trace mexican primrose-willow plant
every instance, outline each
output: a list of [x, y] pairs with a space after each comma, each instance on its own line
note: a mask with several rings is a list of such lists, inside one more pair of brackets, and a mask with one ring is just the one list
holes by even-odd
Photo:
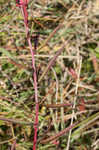
[[35, 64], [34, 51], [33, 49], [32, 51], [32, 48], [31, 39], [29, 34], [28, 19], [28, 15], [27, 8], [29, 0], [16, 0], [16, 6], [18, 6], [21, 10], [24, 20], [25, 32], [26, 32], [27, 40], [28, 44], [30, 48], [32, 58], [32, 62], [33, 76], [34, 83], [35, 97], [35, 104], [36, 102], [35, 111], [36, 115], [35, 119], [34, 128], [34, 137], [33, 146], [33, 150], [36, 150], [37, 137], [37, 133], [38, 129], [37, 130], [38, 122], [38, 115], [39, 109], [38, 98], [37, 83], [37, 77]]

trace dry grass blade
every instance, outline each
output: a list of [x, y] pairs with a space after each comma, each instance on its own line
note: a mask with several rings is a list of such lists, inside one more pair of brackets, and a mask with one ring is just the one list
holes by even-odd
[[73, 38], [71, 37], [70, 36], [69, 40], [68, 40], [64, 43], [63, 44], [61, 48], [57, 51], [55, 55], [49, 62], [45, 70], [39, 79], [38, 82], [41, 82], [44, 77], [46, 74], [54, 64], [56, 60], [61, 53], [64, 49], [66, 45], [70, 40], [71, 39]]

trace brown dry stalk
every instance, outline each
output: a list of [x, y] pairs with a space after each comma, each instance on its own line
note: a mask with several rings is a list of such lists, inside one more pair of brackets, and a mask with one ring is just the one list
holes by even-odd
[[53, 136], [50, 137], [46, 139], [40, 141], [41, 144], [44, 144], [54, 140], [58, 138], [66, 133], [76, 125], [78, 123], [74, 123], [76, 124], [71, 125], [67, 128], [61, 131]]
[[59, 104], [45, 104], [44, 106], [48, 108], [57, 108], [69, 106], [72, 106], [72, 104], [66, 103], [61, 104], [63, 103]]
[[93, 56], [92, 59], [93, 66], [96, 74], [99, 73], [99, 68], [98, 70], [99, 67], [97, 61], [96, 56]]
[[61, 53], [64, 49], [66, 45], [70, 40], [72, 37], [70, 37], [68, 41], [67, 39], [67, 41], [63, 43], [62, 47], [57, 51], [55, 55], [49, 62], [46, 68], [45, 69], [45, 70], [42, 74], [38, 81], [38, 82], [42, 82], [41, 81], [45, 75], [50, 69], [54, 64], [57, 58]]
[[19, 124], [28, 125], [33, 125], [33, 123], [31, 121], [30, 123], [28, 122], [18, 120], [10, 119], [2, 117], [0, 117], [0, 120], [8, 122], [15, 124]]
[[46, 47], [46, 45], [49, 41], [54, 35], [63, 25], [64, 24], [59, 24], [53, 31], [46, 40], [42, 46], [41, 44], [41, 48], [40, 46], [39, 50], [43, 48], [45, 45]]

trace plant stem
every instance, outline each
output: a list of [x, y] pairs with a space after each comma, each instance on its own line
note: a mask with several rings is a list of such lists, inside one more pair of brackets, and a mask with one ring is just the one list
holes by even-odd
[[25, 12], [24, 8], [25, 10], [24, 6], [21, 6], [21, 10], [24, 18], [25, 32], [26, 30], [27, 40], [29, 45], [32, 58], [32, 62], [33, 74], [34, 85], [35, 95], [35, 104], [36, 102], [35, 110], [36, 114], [34, 126], [34, 141], [32, 142], [34, 142], [33, 146], [33, 150], [36, 150], [37, 136], [37, 132], [38, 128], [37, 130], [38, 122], [38, 114], [39, 110], [38, 97], [37, 82], [37, 77], [35, 63], [34, 50], [32, 50], [32, 48], [31, 39], [29, 35], [29, 31], [28, 26], [26, 22], [28, 22], [26, 20], [24, 10]]

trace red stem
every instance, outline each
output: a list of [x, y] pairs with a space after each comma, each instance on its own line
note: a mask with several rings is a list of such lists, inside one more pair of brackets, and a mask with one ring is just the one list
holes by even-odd
[[37, 129], [38, 123], [38, 116], [39, 110], [38, 97], [37, 82], [37, 77], [35, 63], [34, 50], [32, 50], [31, 38], [30, 38], [29, 34], [28, 23], [27, 25], [28, 21], [27, 19], [28, 19], [27, 9], [26, 11], [26, 6], [21, 6], [22, 13], [24, 18], [25, 32], [26, 30], [27, 39], [30, 49], [32, 57], [32, 61], [33, 75], [34, 84], [35, 96], [35, 104], [36, 102], [35, 110], [36, 114], [34, 126], [34, 141], [32, 142], [34, 142], [33, 146], [33, 150], [36, 150], [37, 136], [37, 135], [38, 127]]

